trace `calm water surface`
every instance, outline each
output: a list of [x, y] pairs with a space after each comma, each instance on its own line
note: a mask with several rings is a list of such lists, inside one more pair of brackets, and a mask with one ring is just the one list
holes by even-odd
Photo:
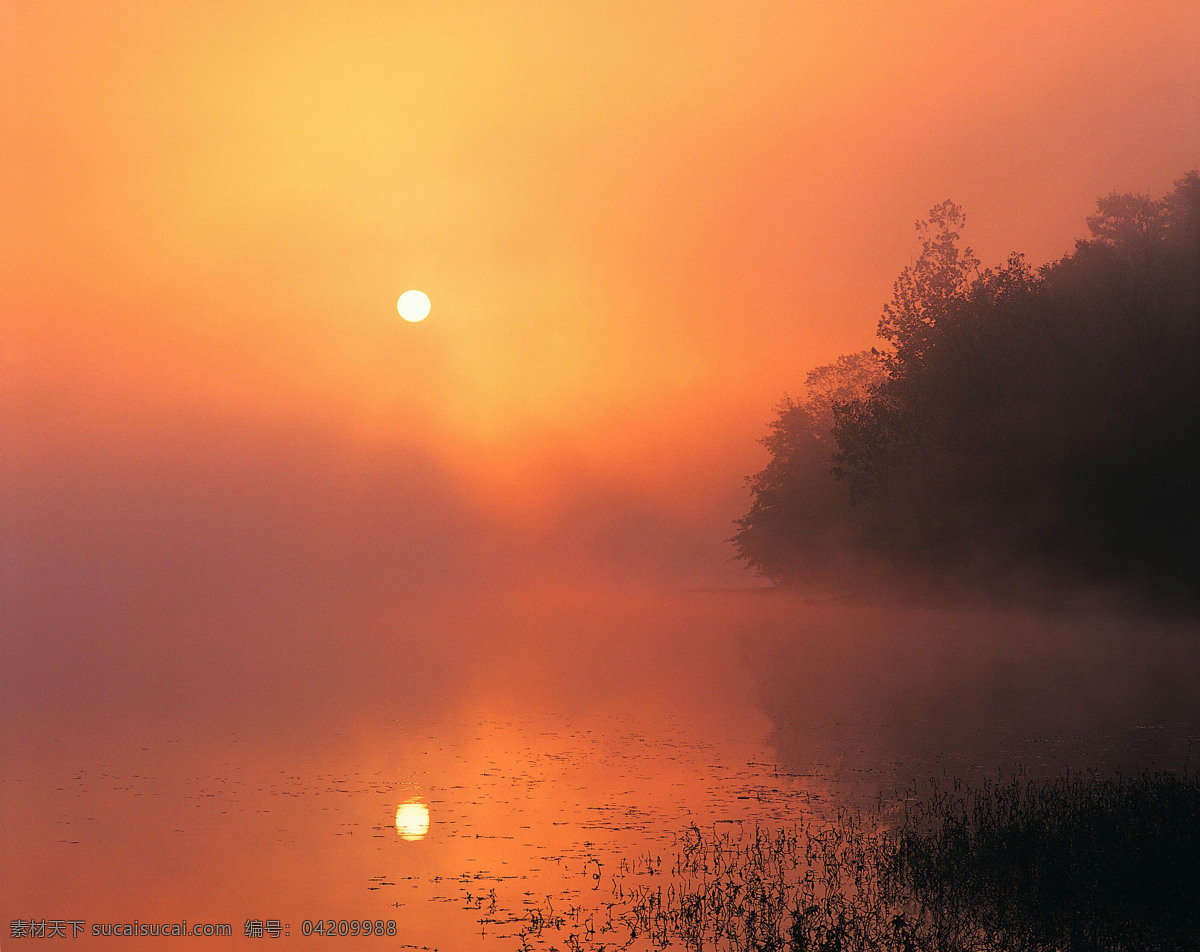
[[[985, 777], [1016, 771], [1054, 775], [1066, 768], [1105, 771], [1194, 767], [1200, 664], [1191, 627], [1088, 611], [1047, 615], [820, 605], [763, 595], [686, 593], [664, 596], [532, 592], [393, 611], [202, 623], [116, 642], [104, 629], [77, 636], [71, 652], [25, 644], [13, 656], [26, 678], [9, 700], [3, 764], [3, 913], [5, 948], [39, 947], [37, 939], [11, 939], [11, 920], [84, 922], [71, 948], [216, 948], [257, 943], [278, 947], [490, 949], [600, 947], [629, 937], [607, 926], [623, 894], [667, 882], [678, 837], [692, 825], [742, 835], [756, 823], [787, 825], [897, 794], [933, 775]], [[97, 923], [231, 923], [233, 939], [92, 937]], [[391, 937], [304, 936], [304, 922], [395, 921]], [[246, 921], [279, 922], [280, 938], [246, 939]], [[539, 914], [558, 927], [521, 938]], [[416, 805], [416, 824], [396, 817], [404, 804]]]

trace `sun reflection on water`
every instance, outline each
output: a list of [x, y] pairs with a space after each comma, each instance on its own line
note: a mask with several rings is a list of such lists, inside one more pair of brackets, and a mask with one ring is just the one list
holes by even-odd
[[427, 805], [417, 800], [413, 800], [402, 804], [396, 809], [395, 824], [397, 832], [405, 841], [417, 841], [423, 839], [428, 833], [430, 826], [430, 814]]

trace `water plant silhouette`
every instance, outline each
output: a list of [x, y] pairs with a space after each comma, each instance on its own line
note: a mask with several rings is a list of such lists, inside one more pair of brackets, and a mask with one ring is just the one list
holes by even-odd
[[704, 830], [695, 824], [678, 836], [670, 863], [648, 855], [618, 862], [606, 885], [612, 899], [594, 910], [532, 911], [518, 936], [523, 950], [564, 947], [593, 952], [671, 948], [741, 952], [1037, 952], [1179, 952], [1200, 947], [1200, 779], [1189, 776], [1158, 774], [1104, 779], [1069, 775], [1050, 781], [1017, 778], [978, 786], [931, 782], [927, 793], [879, 803], [868, 812], [839, 811], [832, 820], [808, 818], [791, 827], [725, 823]]
[[1012, 780], [971, 789], [958, 782], [947, 788], [934, 785], [930, 797], [914, 803], [889, 843], [888, 874], [909, 890], [937, 921], [968, 922], [996, 948], [1020, 950], [1177, 950], [1200, 948], [1200, 780], [1190, 775], [1146, 774], [1134, 777], [1100, 778], [1068, 775], [1052, 781]]

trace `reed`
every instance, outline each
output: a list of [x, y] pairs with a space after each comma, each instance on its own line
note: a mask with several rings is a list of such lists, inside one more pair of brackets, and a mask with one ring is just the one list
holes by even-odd
[[519, 936], [523, 950], [541, 947], [596, 952], [675, 948], [737, 952], [1180, 952], [1200, 948], [1200, 782], [1195, 777], [1159, 774], [1107, 779], [1070, 775], [1051, 781], [1020, 779], [977, 785], [931, 782], [927, 791], [862, 812], [841, 811], [831, 820], [808, 819], [790, 828], [752, 824], [689, 828], [678, 837], [668, 863], [649, 855], [611, 863], [613, 872], [592, 884], [600, 902], [553, 916], [534, 910]]
[[1132, 777], [1100, 778], [1072, 774], [1050, 781], [1020, 780], [978, 786], [932, 784], [929, 796], [911, 802], [880, 863], [881, 873], [911, 896], [932, 922], [968, 922], [992, 947], [1019, 950], [1183, 950], [1200, 948], [1200, 780], [1189, 775], [1148, 774]]

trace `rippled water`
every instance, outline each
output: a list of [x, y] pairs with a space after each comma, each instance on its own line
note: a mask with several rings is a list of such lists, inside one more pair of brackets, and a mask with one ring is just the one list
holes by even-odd
[[[93, 938], [92, 929], [110, 923], [229, 923], [237, 944], [256, 940], [280, 947], [499, 949], [568, 947], [571, 936], [593, 948], [628, 937], [606, 927], [624, 891], [668, 880], [678, 839], [690, 826], [736, 830], [826, 816], [939, 773], [959, 776], [1188, 766], [1197, 734], [1197, 656], [1192, 628], [1094, 613], [1051, 617], [813, 605], [757, 596], [683, 594], [670, 597], [526, 597], [474, 603], [468, 609], [267, 631], [191, 634], [169, 650], [152, 641], [125, 650], [120, 669], [88, 657], [63, 663], [59, 692], [27, 692], [4, 738], [3, 910], [6, 946], [15, 921], [84, 923], [72, 946], [223, 948], [220, 938]], [[306, 935], [328, 921], [348, 932], [396, 926], [394, 936]], [[557, 927], [530, 936], [530, 923], [550, 916]], [[263, 939], [246, 939], [247, 924], [265, 928]], [[186, 674], [204, 662], [199, 685]]]

